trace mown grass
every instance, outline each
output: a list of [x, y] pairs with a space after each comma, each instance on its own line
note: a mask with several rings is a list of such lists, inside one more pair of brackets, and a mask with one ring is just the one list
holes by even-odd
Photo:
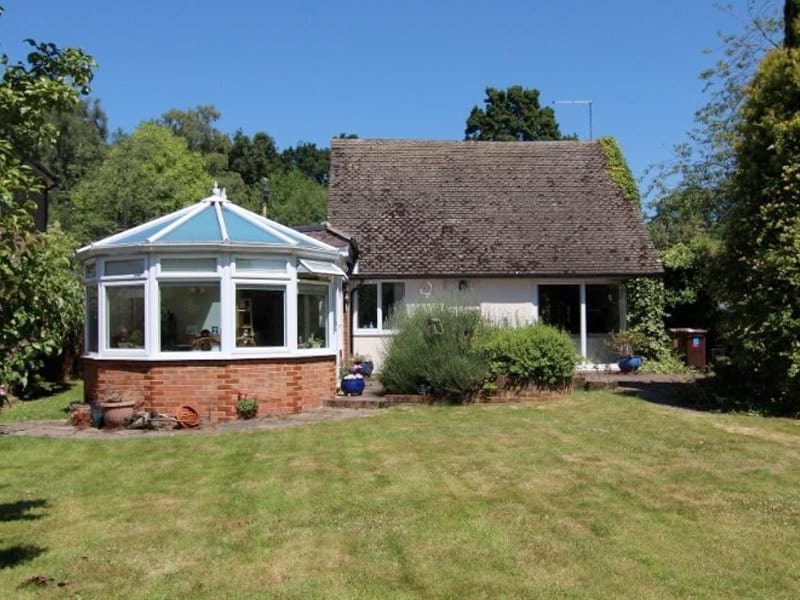
[[[98, 441], [0, 437], [3, 477], [0, 483], [0, 597], [163, 598], [663, 598], [800, 597], [800, 426], [797, 422], [751, 416], [698, 413], [654, 405], [626, 396], [598, 392], [536, 405], [394, 408], [367, 418], [268, 432], [215, 433]], [[46, 588], [16, 586], [37, 573], [54, 579]]]
[[83, 385], [81, 381], [67, 382], [65, 390], [47, 397], [29, 400], [14, 399], [11, 405], [0, 408], [0, 423], [21, 421], [67, 419], [67, 408], [71, 402], [83, 402]]

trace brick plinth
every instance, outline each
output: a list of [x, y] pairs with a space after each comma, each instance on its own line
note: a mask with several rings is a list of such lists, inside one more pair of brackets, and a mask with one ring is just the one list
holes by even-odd
[[294, 413], [322, 406], [323, 399], [333, 397], [336, 388], [335, 357], [320, 357], [233, 360], [231, 361], [140, 361], [92, 359], [84, 360], [85, 401], [92, 403], [102, 400], [113, 393], [118, 393], [125, 399], [137, 401], [145, 409], [173, 415], [182, 404], [190, 404], [198, 410], [204, 423], [215, 423], [236, 419], [236, 402], [239, 391], [257, 399], [259, 406], [259, 416]]

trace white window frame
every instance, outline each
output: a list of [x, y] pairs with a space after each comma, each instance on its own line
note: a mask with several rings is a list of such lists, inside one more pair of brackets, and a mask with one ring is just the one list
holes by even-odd
[[[274, 257], [259, 255], [237, 254], [231, 259], [231, 266], [232, 276], [237, 279], [249, 279], [270, 280], [274, 279], [281, 280], [287, 280], [291, 278], [290, 265], [288, 258], [284, 257]], [[278, 262], [282, 262], [284, 266], [283, 271], [265, 269], [265, 270], [254, 269], [250, 270], [241, 270], [237, 268], [237, 261], [241, 259], [250, 260], [266, 260]]]
[[[235, 355], [260, 355], [283, 354], [296, 351], [296, 310], [290, 310], [292, 304], [289, 300], [289, 288], [294, 287], [296, 295], [296, 286], [290, 286], [287, 282], [273, 281], [262, 279], [252, 279], [234, 278], [231, 285], [232, 300], [228, 309], [231, 318], [233, 335], [228, 337], [232, 344], [231, 353]], [[261, 289], [275, 291], [282, 291], [284, 295], [283, 301], [284, 323], [284, 342], [282, 346], [236, 346], [236, 312], [238, 308], [236, 301], [236, 293], [240, 286], [249, 289]], [[294, 322], [290, 328], [289, 317], [291, 311], [293, 315]], [[294, 337], [290, 337], [290, 329], [294, 332]], [[296, 309], [296, 300], [294, 304]]]
[[[84, 266], [84, 335], [86, 354], [92, 356], [98, 356], [101, 350], [100, 319], [100, 308], [101, 300], [100, 279], [98, 276], [98, 266], [97, 261], [89, 261]], [[89, 292], [90, 288], [94, 288], [96, 296], [97, 306], [97, 333], [96, 348], [93, 352], [88, 349], [88, 342], [90, 339], [90, 322], [88, 309], [89, 303]], [[95, 274], [92, 278], [86, 278], [86, 270], [90, 265], [94, 266]]]
[[[406, 281], [393, 279], [391, 280], [365, 280], [354, 290], [353, 313], [353, 330], [354, 334], [365, 335], [392, 335], [396, 330], [384, 329], [383, 324], [383, 284], [403, 284], [403, 304], [406, 300]], [[376, 316], [376, 327], [372, 328], [358, 327], [359, 315], [360, 289], [367, 285], [377, 285]]]
[[[97, 277], [105, 281], [114, 281], [141, 278], [146, 278], [150, 265], [147, 257], [142, 255], [114, 255], [114, 256], [96, 260], [96, 269]], [[137, 273], [117, 275], [106, 275], [106, 262], [112, 262], [133, 261], [135, 260], [142, 261], [143, 269], [141, 272]]]
[[[142, 277], [123, 279], [114, 276], [111, 281], [103, 281], [100, 287], [100, 292], [98, 296], [98, 316], [99, 354], [116, 357], [146, 357], [152, 344], [152, 331], [148, 324], [148, 301], [149, 288], [147, 279]], [[135, 287], [143, 288], [143, 313], [144, 321], [143, 326], [144, 344], [143, 348], [110, 348], [108, 304], [107, 289], [118, 287]]]
[[[324, 346], [317, 348], [302, 348], [296, 347], [296, 352], [300, 354], [314, 354], [323, 351], [332, 351], [334, 348], [334, 308], [335, 298], [333, 293], [334, 289], [333, 281], [316, 280], [309, 280], [299, 279], [297, 287], [295, 305], [297, 308], [295, 315], [295, 325], [299, 315], [299, 304], [300, 286], [314, 286], [326, 289], [327, 308], [326, 321], [326, 338]], [[296, 334], [295, 341], [296, 345], [298, 337]]]
[[535, 281], [534, 298], [535, 305], [534, 312], [536, 321], [540, 320], [540, 287], [548, 285], [574, 285], [579, 287], [579, 321], [580, 325], [579, 332], [569, 336], [577, 338], [579, 354], [585, 362], [588, 357], [588, 338], [604, 337], [608, 335], [600, 333], [589, 334], [587, 325], [586, 285], [619, 285], [619, 300], [620, 328], [626, 327], [627, 302], [625, 294], [625, 280], [614, 278], [581, 279], [567, 278], [554, 278], [552, 279], [540, 279]]
[[172, 277], [173, 273], [168, 271], [169, 276], [162, 276], [157, 279], [154, 287], [155, 305], [153, 313], [153, 322], [149, 328], [153, 333], [153, 347], [156, 354], [171, 358], [189, 358], [192, 351], [180, 350], [166, 351], [161, 349], [161, 284], [179, 283], [183, 285], [194, 284], [201, 286], [213, 284], [217, 284], [219, 290], [220, 306], [220, 351], [213, 354], [219, 356], [223, 349], [224, 330], [222, 329], [224, 321], [223, 314], [224, 309], [222, 278], [198, 272], [199, 276], [188, 278], [182, 275], [178, 277]]
[[[341, 308], [341, 278], [333, 277], [299, 278], [296, 267], [298, 257], [293, 255], [268, 255], [246, 252], [241, 253], [229, 252], [188, 251], [153, 254], [124, 254], [93, 257], [84, 264], [84, 299], [88, 286], [97, 285], [98, 301], [98, 352], [84, 352], [85, 357], [99, 360], [110, 359], [182, 361], [225, 360], [256, 358], [282, 358], [320, 356], [337, 356], [341, 350], [343, 341], [341, 326], [337, 319], [336, 310]], [[220, 352], [161, 351], [160, 286], [162, 282], [209, 284], [217, 283], [220, 287]], [[236, 288], [243, 285], [256, 288], [279, 289], [284, 293], [284, 345], [272, 347], [236, 347], [236, 321], [235, 302]], [[110, 348], [106, 289], [111, 286], [144, 286], [144, 327], [145, 345], [144, 349]], [[328, 312], [325, 348], [297, 348], [297, 306], [299, 284], [327, 286]], [[181, 258], [216, 259], [215, 271], [162, 271], [161, 258]], [[142, 274], [103, 276], [105, 260], [143, 260]], [[240, 258], [273, 260], [285, 265], [285, 270], [255, 270], [236, 273], [236, 257]], [[96, 279], [86, 279], [85, 265], [95, 263]], [[84, 320], [84, 332], [88, 337], [88, 320]]]

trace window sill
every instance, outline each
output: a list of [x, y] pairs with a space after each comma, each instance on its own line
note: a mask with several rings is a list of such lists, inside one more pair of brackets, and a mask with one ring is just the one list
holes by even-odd
[[359, 329], [355, 329], [353, 333], [353, 337], [368, 337], [373, 336], [377, 337], [384, 336], [391, 336], [396, 334], [398, 332], [395, 330], [382, 329], [374, 328], [363, 328]]
[[297, 350], [293, 352], [286, 349], [272, 352], [244, 352], [226, 353], [214, 351], [164, 352], [151, 355], [143, 354], [130, 354], [104, 353], [84, 354], [81, 358], [85, 360], [102, 361], [132, 361], [155, 362], [187, 362], [218, 361], [233, 362], [241, 360], [266, 359], [290, 359], [320, 357], [335, 357], [336, 353], [333, 349], [326, 348], [322, 349], [307, 349]]

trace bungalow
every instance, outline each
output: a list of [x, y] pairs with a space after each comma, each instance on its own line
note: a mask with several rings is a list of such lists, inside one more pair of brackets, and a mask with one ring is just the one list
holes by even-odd
[[330, 244], [336, 239], [357, 249], [349, 284], [349, 313], [345, 318], [345, 351], [371, 355], [379, 369], [384, 339], [391, 334], [388, 318], [397, 305], [418, 303], [432, 296], [460, 292], [491, 318], [518, 323], [545, 321], [569, 331], [586, 366], [613, 362], [605, 341], [609, 333], [626, 325], [625, 279], [662, 273], [661, 266], [637, 205], [628, 200], [611, 175], [611, 164], [601, 141], [525, 142], [457, 142], [439, 141], [336, 139], [332, 141], [328, 220], [325, 240]]

